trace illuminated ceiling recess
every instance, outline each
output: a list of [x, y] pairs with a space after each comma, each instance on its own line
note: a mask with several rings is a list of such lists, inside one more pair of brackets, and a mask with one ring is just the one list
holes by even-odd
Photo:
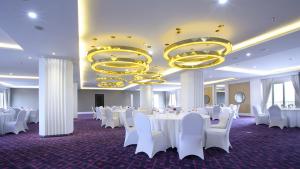
[[127, 81], [123, 78], [119, 77], [100, 77], [96, 79], [99, 83], [98, 82], [98, 87], [105, 88], [121, 88], [125, 86], [126, 82]]
[[152, 57], [147, 51], [140, 49], [132, 47], [124, 46], [109, 46], [107, 47], [102, 47], [93, 49], [88, 52], [87, 59], [91, 64], [92, 69], [96, 72], [105, 74], [114, 75], [131, 75], [140, 74], [144, 72], [149, 70], [149, 65], [152, 61]]
[[146, 72], [142, 74], [136, 75], [134, 77], [132, 81], [129, 82], [132, 83], [133, 83], [141, 85], [149, 85], [160, 84], [165, 82], [165, 80], [163, 79], [161, 74], [157, 72], [152, 72], [148, 71], [150, 72]]
[[[80, 85], [81, 89], [85, 89], [112, 90], [125, 90], [130, 88], [136, 86], [136, 84], [130, 84], [122, 88], [106, 88], [88, 87], [84, 86], [84, 80], [86, 69], [87, 63], [85, 57], [86, 57], [87, 47], [86, 45], [87, 43], [89, 20], [90, 20], [88, 12], [89, 12], [88, 1], [82, 0], [78, 0], [78, 18], [79, 40], [79, 45], [80, 67]], [[248, 48], [273, 39], [281, 37], [290, 33], [296, 32], [296, 31], [300, 30], [300, 20], [297, 21], [272, 30], [270, 30], [264, 33], [243, 41], [232, 46], [232, 53], [241, 50]], [[173, 74], [182, 70], [178, 68], [172, 67], [162, 72], [162, 77]], [[217, 80], [210, 83], [210, 84], [215, 83], [221, 83]], [[228, 78], [227, 80], [236, 80], [234, 79]]]
[[[196, 38], [184, 40], [174, 43], [165, 48], [164, 53], [164, 58], [169, 62], [169, 66], [182, 69], [198, 69], [212, 67], [220, 64], [225, 61], [225, 56], [229, 54], [232, 50], [232, 44], [227, 40], [221, 38], [213, 37], [203, 37], [201, 38]], [[181, 51], [182, 48], [187, 47], [196, 47], [196, 45], [205, 45], [208, 49], [199, 49], [201, 50], [191, 48], [192, 51]], [[177, 52], [176, 50], [181, 50]]]

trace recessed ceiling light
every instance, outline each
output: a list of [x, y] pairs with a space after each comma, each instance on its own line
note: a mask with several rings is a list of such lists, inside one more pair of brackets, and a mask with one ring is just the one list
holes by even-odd
[[252, 67], [255, 69], [258, 67], [254, 66]]
[[28, 56], [28, 59], [31, 60], [33, 58], [30, 56]]
[[228, 0], [218, 0], [219, 4], [224, 4], [228, 2]]
[[54, 52], [52, 52], [52, 55], [56, 55], [56, 53]]
[[153, 53], [153, 51], [150, 50], [149, 53], [151, 56]]
[[246, 53], [246, 56], [249, 57], [251, 56], [251, 53], [247, 52], [249, 53]]
[[36, 13], [32, 11], [29, 11], [27, 14], [29, 18], [33, 19], [37, 19], [37, 17], [38, 17]]

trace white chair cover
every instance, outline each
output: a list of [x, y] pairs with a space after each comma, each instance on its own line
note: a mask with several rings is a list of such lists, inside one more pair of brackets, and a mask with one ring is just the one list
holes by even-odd
[[133, 109], [129, 108], [125, 111], [125, 122], [126, 122], [128, 126], [134, 126], [133, 113]]
[[277, 126], [281, 128], [282, 129], [287, 126], [287, 119], [286, 117], [282, 115], [281, 110], [278, 105], [274, 105], [272, 106], [268, 109], [268, 111], [270, 116], [270, 120], [269, 127]]
[[225, 129], [227, 125], [228, 120], [231, 113], [231, 110], [228, 108], [223, 108], [223, 110], [219, 117], [219, 122], [216, 124], [211, 124], [210, 127], [212, 128], [216, 128]]
[[259, 109], [255, 106], [252, 106], [254, 117], [255, 115], [255, 121], [256, 125], [263, 124], [264, 124], [268, 125], [269, 123], [269, 115], [267, 114], [258, 113], [261, 112], [257, 110]]
[[234, 114], [232, 113], [231, 112], [227, 121], [226, 127], [225, 129], [215, 128], [211, 128], [206, 130], [206, 142], [205, 149], [212, 147], [218, 147], [224, 149], [228, 154], [229, 152], [229, 147], [231, 147], [231, 145], [229, 139], [229, 134], [231, 127], [233, 119]]
[[202, 159], [204, 159], [203, 148], [203, 142], [202, 138], [203, 134], [203, 120], [201, 116], [201, 115], [195, 113], [191, 113], [186, 115], [182, 118], [181, 131], [179, 138], [179, 149], [178, 147], [179, 158], [182, 159], [187, 156], [190, 155], [195, 155], [201, 158]]
[[212, 114], [212, 118], [213, 120], [218, 119], [219, 119], [219, 116], [221, 112], [221, 107], [219, 106], [214, 106], [213, 109]]
[[4, 125], [5, 133], [9, 133], [12, 132], [16, 134], [17, 134], [21, 131], [24, 131], [25, 132], [24, 124], [26, 113], [26, 111], [25, 110], [21, 110], [18, 114], [17, 119], [14, 121], [6, 122]]
[[106, 123], [106, 119], [105, 112], [107, 108], [99, 108], [100, 115], [101, 119], [101, 128], [103, 125], [104, 127]]
[[109, 127], [113, 128], [119, 126], [120, 124], [119, 125], [119, 121], [118, 117], [113, 116], [113, 111], [112, 113], [111, 109], [105, 109], [105, 119], [106, 117], [105, 124], [105, 128]]
[[144, 152], [149, 156], [147, 157], [152, 158], [157, 152], [162, 151], [166, 151], [167, 147], [167, 140], [163, 133], [158, 131], [151, 131], [151, 127], [150, 122], [146, 115], [140, 112], [135, 114], [135, 118], [134, 119], [138, 136], [138, 141], [135, 153], [136, 154], [140, 152]]
[[[131, 111], [127, 111], [130, 112], [131, 116], [131, 118], [129, 115], [127, 119], [127, 114], [126, 112], [126, 117], [124, 123], [125, 131], [126, 131], [124, 143], [124, 147], [128, 146], [129, 145], [137, 144], [138, 140], [138, 136], [136, 128], [134, 126], [133, 122], [130, 121], [133, 120], [132, 114], [132, 109], [130, 108], [129, 107], [126, 111], [130, 109]], [[131, 123], [133, 124], [128, 124]]]

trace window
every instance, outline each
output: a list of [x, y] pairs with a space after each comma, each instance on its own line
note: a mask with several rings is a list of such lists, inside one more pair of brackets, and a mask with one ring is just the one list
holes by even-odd
[[288, 81], [280, 83], [275, 83], [272, 85], [269, 97], [267, 104], [267, 107], [269, 107], [272, 105], [277, 105], [281, 107], [290, 107], [295, 105], [295, 90], [293, 85], [291, 81]]
[[177, 105], [176, 100], [176, 94], [175, 93], [171, 93], [170, 95], [169, 102], [169, 106], [176, 106]]
[[4, 108], [4, 93], [2, 92], [0, 92], [0, 108]]

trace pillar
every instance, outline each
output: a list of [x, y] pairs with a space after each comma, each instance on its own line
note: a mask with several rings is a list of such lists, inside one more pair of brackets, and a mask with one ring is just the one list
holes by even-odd
[[181, 99], [181, 106], [183, 110], [187, 110], [199, 107], [204, 107], [204, 85], [203, 72], [200, 70], [188, 70], [190, 71], [185, 71], [181, 73], [180, 77], [181, 85], [181, 93], [180, 91]]
[[74, 102], [73, 95], [74, 88], [73, 87], [73, 65], [71, 61], [59, 59], [47, 58], [40, 58], [39, 61], [39, 135], [43, 137], [64, 135], [71, 134], [73, 131]]
[[147, 114], [151, 114], [152, 113], [153, 103], [153, 97], [152, 86], [150, 85], [141, 85], [140, 88], [140, 110], [145, 113]]

